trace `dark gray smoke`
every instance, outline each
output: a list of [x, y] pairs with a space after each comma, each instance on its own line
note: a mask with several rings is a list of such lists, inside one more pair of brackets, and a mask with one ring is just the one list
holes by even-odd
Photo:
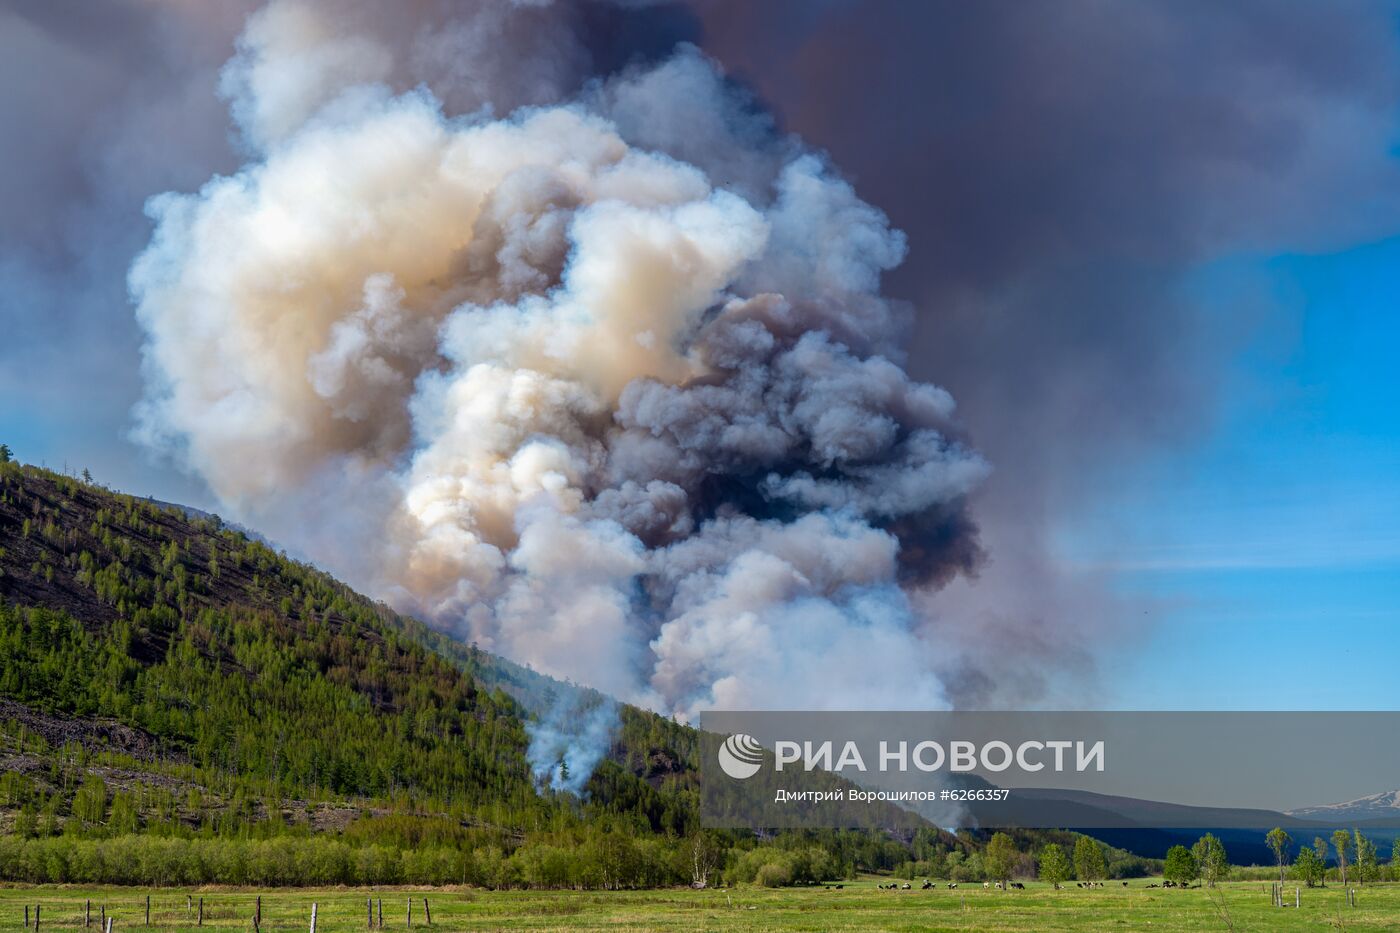
[[1192, 298], [1190, 276], [1221, 255], [1331, 249], [1394, 233], [1400, 190], [1393, 150], [1400, 85], [1394, 3], [1029, 2], [1015, 5], [887, 0], [824, 3], [716, 1], [700, 5], [707, 49], [776, 109], [780, 125], [830, 153], [865, 199], [881, 206], [909, 237], [910, 257], [887, 278], [886, 291], [918, 309], [908, 371], [949, 388], [978, 446], [997, 467], [974, 504], [990, 559], [974, 585], [956, 582], [925, 608], [955, 663], [948, 676], [954, 698], [967, 705], [1032, 700], [1046, 689], [1051, 656], [1078, 666], [1075, 655], [1142, 617], [1141, 608], [1115, 604], [1100, 581], [1062, 568], [1053, 535], [1111, 488], [1140, 454], [1209, 431], [1225, 359], [1261, 328], [1290, 329], [1277, 309], [1253, 307], [1208, 316]]

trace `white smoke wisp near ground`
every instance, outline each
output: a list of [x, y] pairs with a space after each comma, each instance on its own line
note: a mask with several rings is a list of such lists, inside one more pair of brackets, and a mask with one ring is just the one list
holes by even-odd
[[[428, 89], [396, 94], [376, 82], [390, 66], [348, 40], [317, 57], [316, 95], [264, 101], [258, 80], [233, 82], [257, 157], [196, 193], [155, 198], [149, 212], [157, 223], [129, 279], [145, 335], [148, 394], [138, 413], [140, 435], [201, 475], [230, 509], [403, 608], [484, 647], [619, 698], [689, 718], [703, 708], [938, 708], [947, 704], [910, 597], [969, 570], [979, 554], [965, 501], [988, 467], [958, 440], [950, 395], [936, 386], [913, 382], [900, 366], [906, 316], [879, 296], [880, 274], [900, 261], [905, 251], [880, 211], [864, 202], [820, 157], [777, 135], [710, 63], [689, 47], [651, 69], [610, 77], [554, 105], [450, 117]], [[298, 52], [245, 35], [242, 56], [266, 59]]]
[[587, 690], [564, 688], [538, 719], [530, 724], [527, 757], [538, 782], [553, 789], [582, 795], [588, 780], [609, 749], [618, 718], [617, 702]]

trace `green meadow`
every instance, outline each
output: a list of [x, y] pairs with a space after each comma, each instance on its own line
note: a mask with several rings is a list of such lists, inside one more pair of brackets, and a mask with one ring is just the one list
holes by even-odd
[[[1027, 884], [1025, 891], [1002, 892], [971, 883], [950, 891], [944, 883], [931, 890], [881, 890], [873, 877], [834, 888], [624, 891], [620, 892], [494, 891], [461, 888], [309, 889], [146, 889], [114, 887], [18, 886], [0, 887], [0, 929], [21, 931], [26, 908], [40, 907], [40, 932], [83, 929], [85, 904], [91, 901], [91, 930], [97, 930], [103, 908], [113, 919], [113, 933], [144, 930], [146, 896], [151, 896], [151, 930], [251, 930], [257, 898], [262, 897], [262, 931], [309, 930], [313, 902], [317, 908], [317, 931], [368, 930], [367, 897], [383, 907], [384, 930], [409, 930], [408, 902], [412, 900], [412, 929], [428, 929], [422, 901], [427, 898], [433, 930], [784, 931], [1011, 931], [1387, 930], [1400, 930], [1400, 884], [1380, 884], [1358, 889], [1356, 906], [1349, 906], [1341, 886], [1302, 891], [1301, 908], [1273, 908], [1267, 882], [1229, 882], [1214, 889], [1173, 890], [1147, 887], [1148, 879], [1089, 891], [1070, 887], [1056, 892], [1042, 883]], [[203, 899], [203, 925], [198, 922], [199, 899]]]

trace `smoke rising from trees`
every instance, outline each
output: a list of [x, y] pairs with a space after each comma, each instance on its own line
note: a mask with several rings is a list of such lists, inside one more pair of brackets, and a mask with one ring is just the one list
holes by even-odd
[[[880, 277], [904, 258], [905, 239], [819, 155], [775, 133], [766, 117], [693, 46], [541, 103], [557, 74], [502, 95], [531, 104], [506, 113], [491, 107], [489, 68], [478, 110], [455, 114], [427, 86], [397, 94], [384, 83], [398, 66], [393, 42], [330, 27], [319, 4], [278, 1], [253, 17], [221, 82], [253, 158], [239, 173], [212, 179], [197, 193], [153, 198], [154, 237], [129, 276], [146, 342], [147, 396], [139, 410], [140, 435], [199, 473], [225, 503], [376, 592], [504, 655], [628, 700], [691, 718], [704, 707], [924, 707], [949, 703], [912, 598], [976, 567], [981, 553], [966, 502], [989, 468], [961, 438], [950, 395], [902, 369], [909, 313], [880, 296]], [[540, 12], [502, 9], [497, 25]]]

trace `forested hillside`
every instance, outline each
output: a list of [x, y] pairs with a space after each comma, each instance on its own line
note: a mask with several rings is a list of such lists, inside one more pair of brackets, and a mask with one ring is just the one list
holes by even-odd
[[935, 832], [920, 843], [857, 833], [788, 835], [767, 839], [700, 832], [696, 819], [695, 733], [654, 714], [625, 707], [611, 756], [598, 767], [579, 798], [536, 787], [526, 760], [527, 719], [559, 684], [436, 633], [216, 519], [109, 491], [96, 484], [12, 461], [0, 450], [0, 789], [0, 876], [23, 880], [373, 882], [402, 881], [609, 886], [689, 883], [699, 869], [752, 879], [770, 863], [769, 880], [799, 881], [900, 864], [916, 854], [973, 850], [976, 842]]

